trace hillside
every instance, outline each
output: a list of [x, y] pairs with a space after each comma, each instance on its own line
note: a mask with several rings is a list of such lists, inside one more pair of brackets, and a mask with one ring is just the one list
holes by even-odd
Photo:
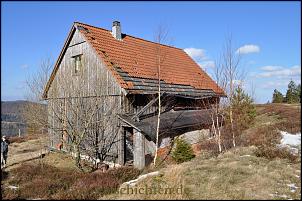
[[28, 101], [19, 100], [17, 101], [1, 101], [1, 131], [2, 135], [13, 136], [18, 135], [20, 129], [21, 136], [22, 135], [26, 134], [27, 125], [27, 121], [24, 116], [23, 113], [26, 107], [31, 106], [37, 107], [41, 106], [45, 108], [45, 115], [46, 113], [46, 106], [44, 105]]
[[[145, 180], [132, 187], [134, 193], [136, 188], [137, 189], [155, 186], [160, 186], [163, 188], [171, 188], [178, 189], [183, 186], [183, 194], [141, 194], [137, 193], [123, 194], [113, 194], [102, 198], [107, 199], [209, 199], [213, 200], [218, 199], [233, 199], [237, 200], [248, 199], [301, 199], [301, 105], [297, 104], [265, 104], [261, 105], [256, 105], [257, 115], [254, 124], [244, 132], [243, 138], [248, 138], [260, 143], [264, 142], [264, 138], [268, 138], [272, 137], [278, 139], [276, 144], [277, 148], [283, 142], [292, 140], [288, 138], [296, 135], [283, 134], [287, 132], [295, 134], [299, 133], [295, 139], [299, 139], [299, 145], [288, 148], [298, 154], [294, 156], [282, 151], [282, 149], [278, 152], [266, 149], [265, 152], [253, 145], [237, 147], [221, 154], [216, 157], [211, 153], [204, 151], [198, 156], [191, 161], [176, 165], [168, 165], [162, 169], [160, 169], [161, 175], [151, 178]], [[270, 132], [274, 128], [283, 131], [281, 137], [279, 132]]]
[[[38, 153], [44, 149], [43, 143], [47, 143], [46, 139], [40, 141], [34, 140], [11, 145], [11, 160], [8, 168], [4, 171], [5, 179], [2, 183], [2, 194], [4, 198], [11, 199], [15, 198], [22, 199], [112, 199], [239, 199], [301, 199], [301, 138], [298, 145], [290, 148], [296, 152], [290, 155], [285, 150], [277, 148], [282, 144], [283, 138], [286, 134], [280, 134], [280, 132], [270, 132], [273, 128], [295, 134], [301, 132], [300, 126], [301, 122], [300, 115], [301, 105], [269, 104], [267, 105], [257, 105], [257, 116], [255, 122], [244, 133], [244, 138], [253, 139], [255, 144], [264, 142], [263, 139], [276, 138], [276, 150], [260, 150], [257, 145], [242, 145], [224, 152], [218, 155], [206, 150], [202, 150], [201, 154], [190, 161], [179, 164], [167, 163], [158, 168], [147, 168], [140, 174], [156, 171], [160, 171], [159, 175], [142, 180], [135, 185], [124, 188], [123, 194], [120, 187], [122, 181], [128, 181], [137, 177], [137, 171], [130, 169], [115, 169], [107, 173], [75, 173], [72, 157], [59, 153], [53, 152], [40, 159], [35, 159]], [[134, 193], [141, 189], [151, 189], [177, 189], [172, 193], [144, 193]], [[112, 175], [123, 178], [117, 181]]]

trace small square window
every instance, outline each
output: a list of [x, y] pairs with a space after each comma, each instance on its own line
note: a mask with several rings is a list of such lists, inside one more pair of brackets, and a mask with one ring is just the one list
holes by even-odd
[[80, 73], [82, 65], [82, 55], [78, 55], [73, 57], [74, 61], [74, 71], [73, 71], [75, 75], [78, 75]]

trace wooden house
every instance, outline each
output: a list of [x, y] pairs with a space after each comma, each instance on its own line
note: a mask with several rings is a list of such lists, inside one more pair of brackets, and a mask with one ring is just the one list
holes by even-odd
[[[106, 160], [117, 162], [122, 165], [133, 159], [135, 167], [142, 168], [146, 165], [146, 154], [153, 155], [157, 120], [158, 104], [158, 71], [160, 63], [160, 81], [162, 105], [161, 104], [160, 140], [166, 137], [172, 137], [190, 131], [207, 127], [212, 123], [207, 110], [211, 104], [217, 102], [224, 92], [186, 53], [181, 49], [149, 41], [122, 33], [120, 22], [114, 21], [112, 31], [77, 22], [73, 24], [44, 91], [43, 98], [48, 101], [48, 114], [50, 142], [51, 147], [56, 147], [62, 140], [68, 145], [68, 133], [64, 127], [68, 124], [53, 113], [57, 110], [64, 110], [63, 116], [68, 116], [71, 110], [76, 108], [68, 108], [67, 101], [83, 97], [87, 100], [92, 100], [102, 97], [102, 108], [96, 112], [101, 114], [109, 108], [114, 108], [110, 114], [110, 120], [106, 122], [106, 127], [111, 129], [106, 133], [111, 135], [114, 142]], [[97, 130], [95, 134], [97, 138], [99, 134]], [[165, 59], [159, 61], [162, 55]], [[105, 122], [95, 121], [96, 124]], [[63, 145], [63, 149], [68, 146]]]

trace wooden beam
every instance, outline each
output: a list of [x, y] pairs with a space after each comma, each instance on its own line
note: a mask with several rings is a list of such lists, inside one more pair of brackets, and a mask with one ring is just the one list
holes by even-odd
[[131, 127], [132, 127], [137, 130], [140, 131], [142, 131], [140, 129], [128, 121], [123, 118], [119, 115], [117, 115], [117, 117]]
[[[139, 121], [139, 118], [141, 115], [143, 113], [156, 102], [159, 98], [159, 96], [157, 96], [157, 97], [153, 99], [146, 105], [134, 115], [131, 119], [134, 120]], [[161, 96], [162, 97], [165, 93], [162, 93]]]

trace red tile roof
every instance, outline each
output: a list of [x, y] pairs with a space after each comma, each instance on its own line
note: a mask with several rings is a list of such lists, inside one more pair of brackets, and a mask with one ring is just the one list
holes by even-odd
[[[112, 71], [113, 75], [124, 89], [131, 89], [134, 84], [130, 81], [125, 81], [114, 68], [114, 66], [118, 66], [131, 77], [150, 79], [157, 79], [158, 74], [157, 59], [157, 49], [160, 44], [149, 41], [124, 34], [122, 40], [117, 40], [112, 36], [111, 31], [77, 22], [75, 24], [78, 28], [81, 27], [85, 28], [79, 30], [96, 51], [99, 56], [104, 60], [110, 70]], [[161, 79], [167, 83], [174, 84], [189, 85], [197, 89], [210, 89], [219, 94], [224, 94], [223, 90], [202, 70], [198, 64], [194, 62], [190, 56], [185, 53], [182, 49], [164, 45], [160, 45], [161, 51], [165, 55], [161, 67]]]

